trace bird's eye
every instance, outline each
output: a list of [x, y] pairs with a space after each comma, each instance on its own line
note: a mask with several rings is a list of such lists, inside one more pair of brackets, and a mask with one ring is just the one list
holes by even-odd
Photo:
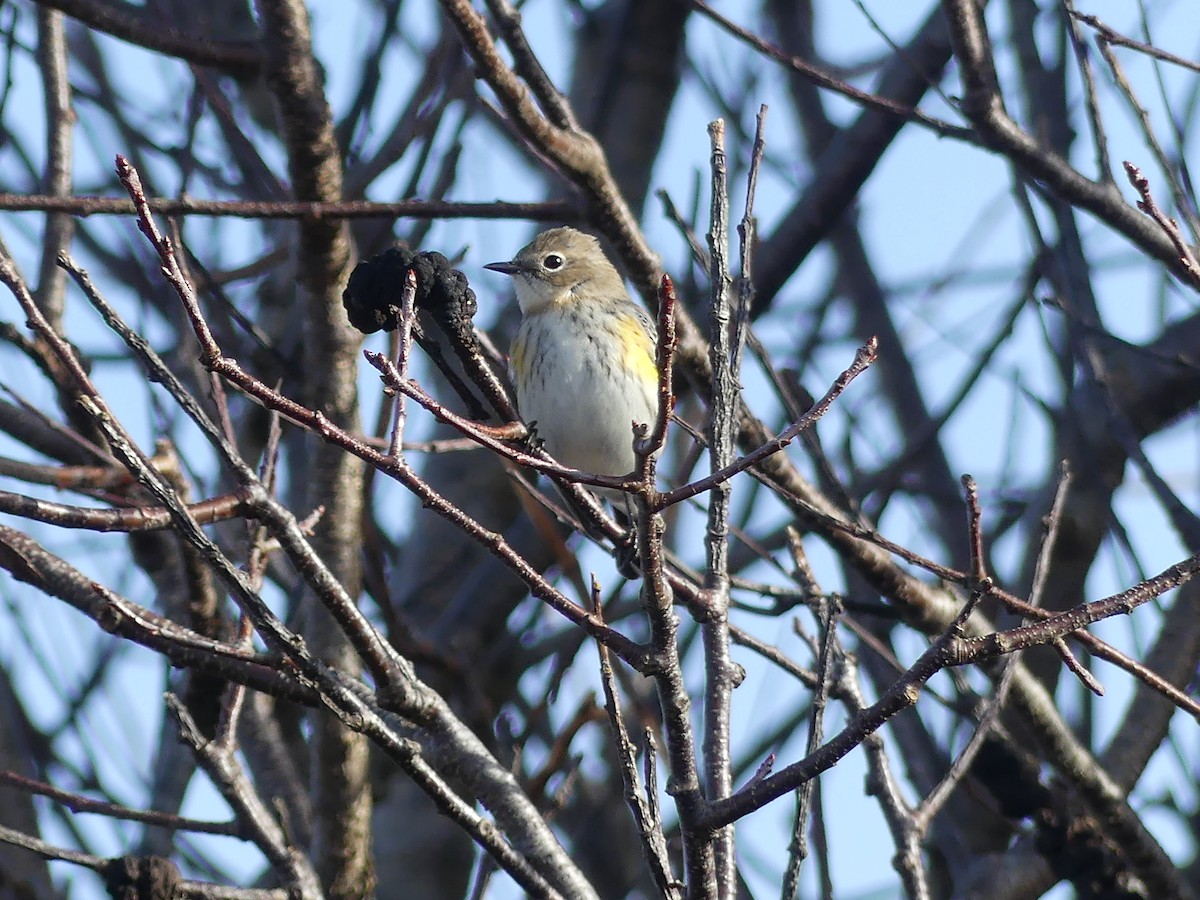
[[543, 266], [549, 270], [556, 270], [561, 268], [564, 264], [564, 259], [560, 254], [552, 253], [543, 258]]

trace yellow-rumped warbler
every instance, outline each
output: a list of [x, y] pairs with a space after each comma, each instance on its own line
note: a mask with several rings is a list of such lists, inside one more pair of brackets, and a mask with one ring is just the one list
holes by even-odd
[[[630, 300], [623, 280], [594, 237], [566, 226], [542, 232], [510, 261], [486, 264], [485, 268], [512, 276], [523, 320], [512, 345], [510, 365], [520, 414], [534, 426], [547, 451], [564, 465], [599, 475], [624, 476], [635, 470], [632, 422], [654, 425], [658, 408], [655, 328], [647, 312]], [[620, 509], [627, 507], [619, 493], [597, 489]]]

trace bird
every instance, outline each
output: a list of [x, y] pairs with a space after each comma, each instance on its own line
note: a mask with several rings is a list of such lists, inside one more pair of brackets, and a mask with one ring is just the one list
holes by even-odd
[[[590, 473], [618, 477], [632, 474], [638, 465], [633, 446], [633, 423], [653, 425], [658, 415], [658, 374], [654, 323], [643, 308], [631, 300], [622, 277], [593, 236], [566, 226], [541, 232], [510, 260], [486, 264], [484, 268], [511, 276], [522, 319], [510, 351], [510, 371], [516, 392], [517, 410], [536, 433], [546, 451], [563, 465]], [[628, 494], [610, 489], [593, 488], [627, 518], [633, 519], [633, 504]]]

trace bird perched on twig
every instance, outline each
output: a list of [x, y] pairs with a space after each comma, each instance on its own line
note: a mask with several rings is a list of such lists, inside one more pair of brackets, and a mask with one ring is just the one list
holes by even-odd
[[[626, 476], [638, 466], [633, 446], [633, 423], [654, 424], [658, 409], [655, 325], [645, 310], [630, 299], [623, 279], [592, 236], [565, 226], [542, 232], [510, 261], [490, 263], [484, 267], [512, 277], [523, 320], [512, 345], [510, 366], [520, 414], [533, 427], [549, 453], [563, 465], [599, 475]], [[622, 492], [596, 488], [619, 511], [632, 518], [632, 499]]]

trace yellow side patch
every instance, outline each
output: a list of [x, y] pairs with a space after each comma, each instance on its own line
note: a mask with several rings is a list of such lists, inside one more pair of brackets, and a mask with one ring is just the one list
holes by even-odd
[[658, 372], [655, 360], [655, 345], [636, 318], [623, 316], [618, 320], [617, 333], [620, 345], [623, 349], [622, 365], [625, 370], [634, 373], [642, 381], [657, 383]]
[[519, 331], [510, 348], [510, 375], [513, 381], [520, 384], [525, 376], [525, 352], [526, 348], [522, 339], [522, 335]]

